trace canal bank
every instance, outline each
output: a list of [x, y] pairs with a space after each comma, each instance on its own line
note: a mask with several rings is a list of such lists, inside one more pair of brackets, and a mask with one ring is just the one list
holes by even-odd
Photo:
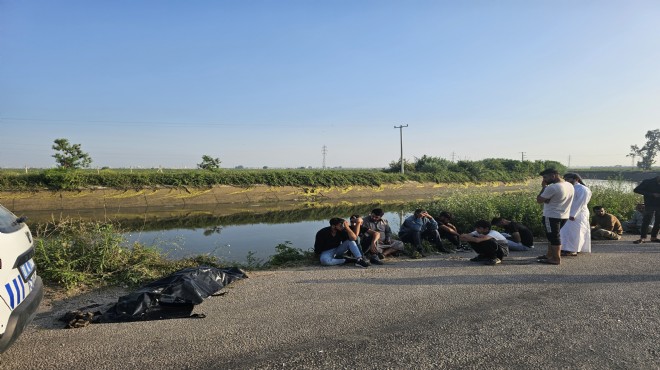
[[285, 202], [297, 204], [314, 203], [338, 203], [342, 202], [373, 203], [403, 200], [410, 202], [432, 200], [445, 194], [470, 188], [492, 189], [497, 191], [518, 190], [528, 187], [530, 183], [505, 183], [497, 182], [474, 184], [449, 184], [405, 182], [394, 184], [384, 184], [380, 186], [316, 187], [271, 186], [261, 185], [246, 187], [239, 187], [220, 185], [207, 188], [196, 188], [184, 187], [137, 189], [123, 190], [106, 188], [86, 189], [71, 191], [56, 191], [44, 190], [28, 192], [0, 192], [0, 203], [15, 212], [59, 210], [108, 209], [150, 207], [187, 207], [197, 205], [232, 205], [241, 204], [280, 203]]

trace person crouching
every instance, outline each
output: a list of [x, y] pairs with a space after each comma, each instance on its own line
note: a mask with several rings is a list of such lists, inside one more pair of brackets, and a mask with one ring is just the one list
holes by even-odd
[[508, 255], [509, 251], [506, 238], [500, 233], [491, 229], [491, 223], [485, 220], [480, 220], [475, 223], [475, 229], [472, 233], [460, 234], [460, 241], [468, 242], [478, 255], [470, 260], [474, 262], [482, 262], [487, 265], [495, 265], [500, 264], [504, 256]]

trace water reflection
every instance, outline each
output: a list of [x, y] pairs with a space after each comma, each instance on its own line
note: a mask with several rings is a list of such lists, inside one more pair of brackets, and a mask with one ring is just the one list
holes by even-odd
[[397, 232], [403, 219], [410, 214], [414, 206], [399, 203], [390, 205], [369, 205], [338, 207], [328, 207], [271, 212], [262, 214], [245, 213], [223, 216], [201, 215], [163, 219], [147, 223], [122, 223], [123, 227], [128, 227], [131, 231], [125, 235], [129, 243], [138, 242], [149, 245], [156, 245], [173, 258], [204, 254], [208, 254], [230, 261], [245, 262], [250, 251], [255, 258], [265, 261], [275, 252], [275, 246], [281, 243], [291, 242], [293, 247], [305, 250], [313, 248], [314, 238], [317, 231], [328, 225], [328, 220], [332, 217], [348, 217], [352, 214], [366, 215], [374, 208], [379, 207], [384, 209], [393, 231]]

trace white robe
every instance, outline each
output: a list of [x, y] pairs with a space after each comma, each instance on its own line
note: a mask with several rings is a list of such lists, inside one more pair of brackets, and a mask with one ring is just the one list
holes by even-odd
[[567, 220], [565, 224], [560, 231], [560, 236], [563, 250], [572, 252], [591, 253], [591, 242], [589, 212], [588, 204], [592, 195], [590, 189], [583, 185], [576, 183], [574, 186], [574, 196], [570, 211], [570, 216], [575, 218], [573, 221]]

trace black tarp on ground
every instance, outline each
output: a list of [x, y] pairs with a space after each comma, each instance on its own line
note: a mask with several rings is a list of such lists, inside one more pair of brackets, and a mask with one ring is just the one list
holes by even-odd
[[205, 298], [215, 294], [227, 285], [236, 280], [248, 277], [243, 271], [237, 268], [222, 269], [204, 266], [192, 268], [187, 268], [176, 272], [166, 277], [148, 284], [128, 295], [120, 297], [117, 303], [101, 315], [100, 322], [119, 322], [190, 317], [194, 306], [203, 302]]

